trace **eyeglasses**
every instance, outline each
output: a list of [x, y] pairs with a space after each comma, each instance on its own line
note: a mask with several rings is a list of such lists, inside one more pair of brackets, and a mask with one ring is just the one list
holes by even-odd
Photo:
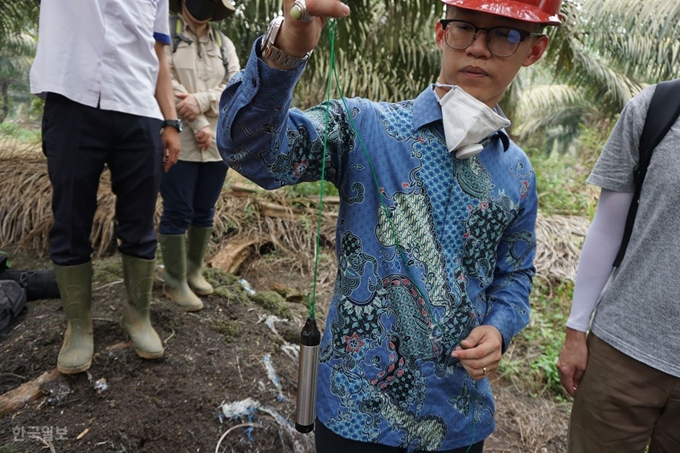
[[541, 36], [541, 33], [533, 33], [525, 30], [521, 30], [508, 27], [498, 27], [484, 28], [478, 27], [471, 23], [465, 21], [448, 19], [442, 19], [440, 22], [445, 32], [445, 40], [447, 45], [452, 49], [461, 50], [467, 49], [476, 39], [479, 31], [486, 31], [486, 42], [490, 52], [495, 56], [506, 57], [513, 55], [517, 50], [522, 42], [528, 37]]

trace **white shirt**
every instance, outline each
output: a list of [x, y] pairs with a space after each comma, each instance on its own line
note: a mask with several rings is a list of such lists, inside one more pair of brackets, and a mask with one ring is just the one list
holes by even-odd
[[168, 0], [42, 0], [40, 8], [39, 34], [36, 58], [30, 72], [31, 92], [43, 96], [48, 92], [58, 93], [76, 102], [89, 106], [154, 118], [163, 119], [155, 94], [158, 71], [158, 59], [154, 48], [155, 40], [169, 45]]

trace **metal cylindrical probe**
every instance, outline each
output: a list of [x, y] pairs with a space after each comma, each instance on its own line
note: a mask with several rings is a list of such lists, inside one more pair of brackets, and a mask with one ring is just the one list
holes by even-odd
[[315, 416], [316, 390], [320, 344], [321, 336], [314, 317], [310, 317], [306, 321], [301, 333], [298, 378], [298, 386], [295, 427], [297, 431], [304, 433], [308, 433], [312, 431], [314, 427]]

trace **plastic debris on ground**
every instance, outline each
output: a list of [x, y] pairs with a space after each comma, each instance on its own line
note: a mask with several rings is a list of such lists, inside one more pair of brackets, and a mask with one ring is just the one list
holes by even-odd
[[277, 398], [280, 401], [285, 401], [286, 397], [283, 394], [280, 380], [271, 362], [271, 354], [266, 354], [263, 359], [265, 367], [269, 379], [278, 391]]
[[281, 350], [289, 357], [293, 360], [297, 362], [299, 355], [299, 344], [294, 344], [286, 341], [278, 332], [275, 326], [275, 323], [280, 322], [286, 322], [287, 320], [274, 315], [269, 315], [267, 316], [260, 316], [257, 323], [259, 323], [264, 321], [265, 325], [269, 328], [276, 337], [280, 339], [282, 343]]
[[[219, 417], [220, 421], [229, 420], [240, 422], [262, 422], [258, 419], [258, 415], [266, 414], [272, 418], [276, 424], [280, 427], [279, 432], [288, 438], [293, 446], [294, 453], [311, 453], [313, 450], [313, 436], [298, 433], [295, 429], [293, 423], [273, 408], [268, 406], [263, 405], [258, 401], [252, 398], [246, 398], [246, 399], [229, 403], [223, 403], [219, 408], [220, 412]], [[249, 427], [246, 431], [251, 444], [253, 440], [250, 434], [252, 430], [257, 428]]]
[[238, 282], [245, 290], [248, 294], [252, 296], [252, 295], [256, 294], [256, 292], [251, 286], [248, 281], [242, 278], [241, 277], [238, 281]]

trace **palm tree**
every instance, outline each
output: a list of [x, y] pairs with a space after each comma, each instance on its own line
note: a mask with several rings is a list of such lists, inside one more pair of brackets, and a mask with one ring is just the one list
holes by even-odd
[[36, 44], [33, 38], [25, 33], [11, 36], [5, 38], [4, 43], [0, 48], [0, 123], [4, 122], [9, 113], [10, 107], [10, 84], [24, 88], [24, 92], [27, 92], [28, 75], [36, 48]]
[[[435, 80], [439, 69], [439, 53], [434, 40], [434, 23], [442, 16], [443, 6], [441, 2], [429, 0], [347, 0], [352, 12], [349, 17], [336, 22], [335, 41], [335, 54], [337, 73], [343, 95], [348, 97], [361, 96], [388, 101], [414, 97], [429, 83]], [[277, 8], [272, 8], [272, 1], [260, 0], [250, 0], [238, 6], [237, 14], [223, 25], [223, 30], [236, 44], [242, 64], [247, 60], [252, 44], [257, 37], [263, 34], [271, 18], [281, 11]], [[303, 107], [318, 103], [326, 97], [328, 73], [330, 58], [330, 38], [328, 28], [310, 61], [296, 90], [297, 105]]]
[[656, 0], [650, 3], [637, 0], [567, 0], [563, 5], [564, 25], [549, 32], [552, 42], [543, 61], [533, 67], [513, 85], [510, 109], [516, 111], [513, 116], [519, 125], [513, 132], [522, 140], [538, 135], [546, 138], [548, 151], [555, 146], [565, 151], [579, 135], [582, 125], [609, 122], [618, 114], [632, 96], [648, 85], [664, 80], [680, 77], [680, 5], [677, 0]]
[[[645, 85], [680, 76], [680, 3], [676, 0], [563, 0], [564, 25], [548, 30], [552, 43], [544, 59], [519, 75], [500, 103], [517, 125], [513, 132], [522, 139], [539, 134], [566, 143], [578, 135], [582, 124], [591, 124], [613, 118], [631, 97]], [[388, 101], [414, 97], [429, 83], [435, 80], [439, 69], [439, 53], [434, 41], [434, 22], [442, 16], [443, 6], [439, 0], [346, 0], [353, 12], [348, 18], [337, 21], [334, 46], [338, 77], [344, 96], [361, 96]], [[271, 18], [280, 12], [280, 3], [269, 0], [241, 0], [236, 15], [222, 24], [222, 29], [236, 44], [242, 64], [247, 60], [253, 41], [264, 32]], [[326, 96], [331, 39], [326, 35], [315, 52], [296, 90], [296, 104], [303, 107], [319, 102]], [[0, 2], [0, 48], [9, 49], [8, 40], [23, 30], [36, 30], [39, 0], [29, 0], [24, 2]]]
[[38, 11], [38, 1], [31, 0], [18, 2], [12, 1], [0, 2], [0, 124], [4, 121], [9, 112], [10, 102], [9, 88], [11, 84], [17, 85], [26, 84], [31, 61], [35, 51], [35, 41], [24, 31], [37, 29]]
[[[547, 30], [552, 42], [544, 59], [519, 75], [501, 101], [503, 108], [517, 125], [512, 132], [522, 140], [539, 135], [557, 143], [568, 144], [579, 135], [582, 125], [610, 121], [633, 95], [648, 84], [680, 76], [680, 3], [676, 0], [658, 0], [647, 2], [636, 0], [563, 0], [564, 25]], [[429, 0], [347, 0], [353, 12], [348, 18], [338, 21], [335, 48], [339, 79], [345, 96], [361, 96], [388, 101], [414, 97], [426, 84], [435, 80], [439, 67], [439, 53], [434, 42], [434, 23], [442, 14], [442, 2]], [[226, 23], [224, 29], [242, 51], [241, 60], [245, 63], [253, 41], [264, 32], [268, 22], [279, 11], [267, 0], [250, 0], [240, 5], [238, 15]], [[321, 101], [325, 96], [330, 42], [326, 36], [315, 52], [296, 91], [296, 104], [303, 107]]]
[[26, 0], [22, 1], [6, 1], [0, 2], [0, 45], [4, 44], [4, 40], [8, 37], [27, 29], [33, 28], [37, 28], [39, 5], [39, 0]]

